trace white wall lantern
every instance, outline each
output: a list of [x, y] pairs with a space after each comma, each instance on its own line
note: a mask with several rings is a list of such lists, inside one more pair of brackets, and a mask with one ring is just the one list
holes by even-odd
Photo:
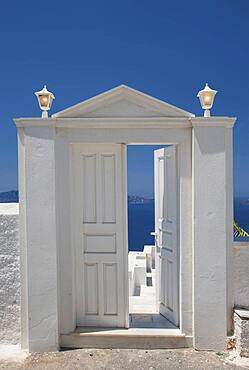
[[205, 88], [202, 90], [198, 92], [197, 96], [200, 100], [201, 105], [203, 110], [204, 110], [204, 117], [210, 117], [210, 109], [212, 108], [214, 100], [214, 98], [217, 93], [217, 91], [210, 88], [206, 82]]
[[44, 85], [44, 87], [41, 91], [35, 92], [35, 94], [37, 97], [40, 108], [42, 111], [42, 118], [48, 118], [48, 112], [50, 109], [52, 105], [53, 99], [55, 99], [55, 97], [52, 93], [48, 91], [46, 85]]

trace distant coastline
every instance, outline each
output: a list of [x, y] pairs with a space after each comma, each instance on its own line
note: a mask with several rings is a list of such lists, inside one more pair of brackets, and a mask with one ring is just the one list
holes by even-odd
[[[143, 250], [143, 245], [153, 245], [154, 241], [153, 237], [149, 234], [154, 230], [154, 199], [135, 195], [128, 195], [128, 216], [129, 232], [128, 236], [129, 240], [129, 250]], [[249, 197], [236, 197], [234, 200], [234, 220], [243, 228], [249, 233]], [[4, 192], [0, 192], [0, 203], [14, 203], [18, 202], [18, 191], [14, 190], [12, 191]], [[248, 238], [235, 238], [235, 240], [242, 241], [248, 241]]]
[[[12, 190], [8, 191], [0, 192], [0, 203], [9, 203], [14, 202], [14, 203], [19, 201], [18, 190]], [[151, 198], [143, 197], [139, 195], [128, 195], [128, 203], [133, 204], [144, 204], [153, 203], [155, 199]], [[234, 197], [234, 201], [242, 205], [248, 205], [249, 207], [249, 197]]]
[[154, 199], [152, 198], [148, 198], [135, 195], [128, 195], [128, 203], [131, 204], [144, 204], [153, 203], [154, 201]]
[[[18, 192], [17, 190], [10, 190], [12, 191], [0, 192], [0, 203], [6, 203], [17, 202], [19, 201], [19, 197]], [[149, 198], [136, 195], [128, 195], [128, 203], [133, 204], [146, 204], [154, 202], [154, 200], [153, 198]]]
[[[10, 191], [0, 192], [0, 203], [18, 202], [19, 200], [18, 190], [12, 190]], [[153, 203], [154, 199], [153, 198], [145, 197], [137, 195], [128, 195], [128, 203], [131, 204], [144, 204]], [[235, 197], [234, 200], [235, 203], [245, 206], [249, 206], [249, 197]]]

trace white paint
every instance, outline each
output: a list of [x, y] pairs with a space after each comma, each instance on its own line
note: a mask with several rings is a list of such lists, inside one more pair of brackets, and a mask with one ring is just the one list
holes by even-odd
[[[158, 328], [160, 323], [167, 321], [163, 318], [156, 322], [156, 317], [160, 316], [156, 307], [155, 280], [155, 246], [145, 245], [142, 253], [134, 251], [130, 252], [129, 253], [129, 314], [134, 314], [130, 316], [130, 323], [133, 328], [135, 324], [142, 328], [144, 325], [153, 327], [154, 323]], [[141, 315], [145, 313], [152, 315]], [[137, 313], [140, 315], [133, 315]]]
[[126, 327], [128, 320], [127, 293], [126, 288], [128, 281], [128, 250], [124, 240], [123, 230], [126, 219], [126, 209], [123, 202], [124, 180], [122, 168], [124, 167], [124, 146], [120, 144], [73, 144], [72, 149], [72, 220], [73, 227], [72, 235], [75, 252], [76, 286], [76, 326], [83, 326]]
[[[227, 316], [232, 305], [232, 299], [228, 297], [229, 285], [228, 273], [231, 269], [231, 224], [232, 220], [231, 151], [230, 129], [235, 121], [231, 118], [219, 117], [196, 119], [189, 113], [129, 88], [123, 86], [61, 112], [51, 119], [22, 118], [15, 121], [19, 129], [19, 157], [21, 244], [22, 286], [22, 346], [30, 351], [41, 350], [52, 350], [58, 348], [59, 334], [74, 331], [76, 323], [75, 285], [72, 243], [70, 237], [72, 230], [70, 211], [70, 148], [72, 143], [107, 143], [112, 144], [149, 143], [177, 144], [178, 151], [179, 205], [179, 300], [180, 308], [179, 315], [181, 332], [191, 336], [194, 322], [195, 345], [199, 348], [222, 348], [228, 325]], [[123, 226], [124, 242], [126, 244], [127, 232], [125, 222]], [[191, 155], [191, 131], [193, 130], [193, 151]], [[105, 217], [113, 217], [111, 208]], [[126, 189], [121, 200], [126, 203]], [[126, 178], [126, 166], [121, 172]], [[192, 182], [194, 192], [192, 205]], [[191, 163], [194, 169], [191, 174]]]
[[[12, 274], [14, 280], [18, 282], [19, 275], [18, 271], [19, 267], [19, 259], [15, 257], [18, 253], [19, 245], [17, 234], [18, 226], [18, 203], [0, 204], [1, 213], [0, 216], [2, 226], [0, 234], [0, 247], [2, 251], [7, 244], [10, 258], [6, 259], [4, 266], [1, 266], [0, 273], [1, 286], [5, 288], [6, 281], [10, 281], [5, 277]], [[9, 307], [9, 298], [5, 293], [4, 298], [6, 299], [1, 302], [1, 317], [6, 317], [5, 321], [0, 321], [1, 326], [0, 335], [0, 343], [7, 343], [0, 346], [0, 357], [7, 360], [21, 358], [25, 355], [20, 349], [18, 345], [9, 345], [15, 341], [16, 343], [20, 342], [20, 335], [19, 320], [20, 316], [19, 285], [15, 285], [17, 298], [15, 311]], [[233, 249], [234, 271], [233, 275], [231, 273], [234, 284], [234, 296], [235, 306], [240, 307], [249, 307], [249, 243], [245, 242], [233, 242]], [[2, 215], [8, 215], [13, 213], [13, 208], [17, 215], [7, 216], [8, 217]], [[15, 269], [13, 271], [13, 260], [12, 256], [14, 256]], [[11, 312], [11, 316], [6, 316], [6, 312]], [[150, 245], [149, 248], [145, 249], [149, 254]], [[13, 316], [13, 311], [16, 314]], [[3, 225], [3, 220], [5, 220]]]
[[[5, 291], [9, 289], [5, 287], [6, 281], [11, 281], [5, 277], [12, 274], [13, 279], [18, 282], [19, 259], [15, 257], [14, 258], [15, 269], [13, 271], [13, 260], [12, 256], [16, 256], [18, 252], [19, 244], [17, 236], [18, 224], [18, 204], [7, 204], [0, 204], [1, 212], [8, 215], [8, 214], [13, 213], [13, 208], [16, 210], [17, 214], [10, 217], [0, 215], [1, 225], [6, 227], [1, 227], [0, 240], [0, 246], [2, 251], [7, 244], [10, 257], [0, 269], [1, 284]], [[249, 244], [246, 242], [233, 242], [234, 273], [232, 276], [234, 283], [234, 296], [235, 306], [240, 307], [249, 307], [249, 272], [248, 268], [249, 264]], [[0, 339], [1, 343], [13, 343], [14, 340], [17, 344], [20, 340], [19, 318], [20, 314], [19, 307], [20, 303], [19, 298], [19, 285], [15, 285], [17, 300], [15, 304], [15, 312], [9, 305], [9, 298], [5, 293], [1, 306], [1, 317], [5, 317], [7, 320], [1, 320], [1, 335]], [[11, 354], [13, 351], [13, 358], [17, 355], [16, 351], [19, 352], [18, 346], [9, 346], [3, 345], [0, 349], [1, 356], [9, 356], [8, 349], [9, 347]], [[11, 312], [11, 315], [6, 315], [6, 312]], [[144, 265], [143, 271], [145, 271], [145, 267]], [[148, 249], [144, 248], [149, 253]], [[13, 316], [13, 311], [16, 314]]]
[[128, 254], [128, 267], [129, 289], [129, 296], [134, 296], [138, 290], [140, 290], [141, 285], [146, 285], [146, 254], [143, 252], [130, 251]]
[[58, 350], [58, 320], [57, 259], [55, 197], [55, 161], [54, 140], [55, 132], [54, 128], [46, 128], [32, 127], [19, 131], [19, 164], [20, 178], [19, 182], [20, 206], [20, 231], [21, 253], [21, 276], [22, 292], [21, 309], [22, 331], [22, 348], [31, 352]]
[[158, 309], [160, 313], [177, 326], [179, 323], [179, 308], [178, 304], [179, 300], [178, 277], [178, 254], [179, 256], [178, 245], [177, 214], [178, 214], [177, 199], [179, 197], [178, 190], [176, 147], [172, 146], [165, 148], [154, 151], [155, 192], [155, 223], [156, 245], [156, 276]]
[[215, 127], [216, 118], [209, 118], [211, 124], [203, 125], [208, 119], [192, 118], [194, 127], [193, 132], [193, 217], [194, 269], [193, 274], [194, 290], [193, 294], [194, 302], [194, 344], [197, 349], [221, 350], [225, 348], [228, 328], [227, 315], [228, 309], [227, 298], [228, 276], [231, 270], [227, 264], [228, 249], [232, 248], [232, 215], [230, 211], [230, 204], [233, 200], [232, 194], [231, 147], [227, 145], [231, 130], [227, 127], [228, 122], [224, 121], [224, 127]]
[[0, 203], [0, 215], [18, 215], [19, 213], [19, 203]]
[[155, 246], [151, 245], [145, 245], [143, 251], [130, 251], [128, 254], [128, 269], [130, 285], [129, 291], [129, 295], [132, 296], [136, 294], [136, 288], [139, 288], [143, 285], [147, 285], [146, 278], [148, 272], [152, 273], [151, 272], [152, 268], [155, 269], [155, 261], [153, 264]]
[[[192, 263], [191, 256], [192, 251], [191, 234], [191, 129], [170, 129], [149, 127], [141, 129], [137, 127], [136, 122], [134, 122], [134, 128], [116, 128], [111, 130], [101, 129], [85, 128], [69, 130], [61, 129], [56, 130], [57, 135], [56, 144], [57, 181], [60, 186], [57, 186], [57, 208], [58, 235], [60, 267], [60, 327], [60, 332], [65, 334], [74, 331], [76, 325], [74, 299], [75, 294], [73, 269], [71, 269], [72, 263], [72, 250], [67, 246], [71, 244], [69, 238], [71, 231], [71, 226], [70, 215], [67, 211], [70, 207], [70, 198], [64, 194], [68, 194], [70, 188], [69, 153], [69, 148], [71, 143], [89, 143], [93, 142], [98, 143], [169, 143], [179, 142], [178, 146], [180, 201], [179, 199], [180, 219], [180, 249], [182, 252], [183, 259], [180, 264], [180, 298], [183, 303], [181, 307], [180, 316], [180, 325], [183, 332], [191, 336], [192, 330], [192, 324], [191, 267]], [[53, 120], [54, 125], [60, 120]], [[126, 194], [124, 194], [124, 201], [126, 204]], [[134, 120], [130, 119], [129, 127]], [[189, 126], [188, 120], [185, 120]], [[66, 275], [63, 271], [67, 271]]]
[[80, 103], [54, 114], [53, 117], [58, 118], [69, 118], [94, 117], [154, 117], [158, 116], [171, 117], [193, 117], [193, 114], [155, 98], [125, 85], [121, 85]]
[[0, 204], [0, 344], [16, 344], [20, 343], [20, 265], [19, 242], [19, 229], [18, 204], [14, 203], [9, 203], [5, 204]]
[[143, 251], [146, 255], [146, 263], [149, 269], [155, 269], [155, 245], [144, 245], [144, 247]]

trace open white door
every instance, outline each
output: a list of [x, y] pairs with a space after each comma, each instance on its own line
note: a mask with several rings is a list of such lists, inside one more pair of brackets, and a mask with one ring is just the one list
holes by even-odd
[[126, 197], [125, 174], [125, 146], [121, 144], [72, 144], [72, 218], [73, 240], [75, 251], [76, 284], [75, 288], [76, 298], [76, 326], [124, 327], [128, 326], [128, 269], [127, 265], [128, 253], [126, 239]]
[[179, 287], [178, 266], [178, 252], [177, 229], [177, 171], [176, 150], [176, 146], [171, 146], [154, 151], [155, 192], [155, 223], [156, 245], [156, 276], [157, 292], [156, 296], [159, 312], [178, 327], [179, 321], [179, 309], [178, 305], [179, 299], [178, 285]]

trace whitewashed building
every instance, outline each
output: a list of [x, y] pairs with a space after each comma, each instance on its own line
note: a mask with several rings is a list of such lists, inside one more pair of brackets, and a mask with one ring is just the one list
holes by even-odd
[[[234, 304], [240, 305], [240, 297], [236, 297], [235, 290], [240, 289], [241, 279], [233, 269], [235, 258], [233, 235], [232, 132], [235, 118], [225, 117], [196, 117], [188, 112], [128, 87], [122, 85], [55, 114], [50, 118], [19, 118], [14, 120], [18, 130], [19, 164], [21, 283], [21, 346], [31, 352], [57, 350], [60, 346], [74, 348], [84, 347], [163, 348], [194, 347], [198, 349], [221, 350], [226, 347], [227, 336], [232, 333]], [[155, 328], [131, 327], [129, 307], [129, 285], [127, 229], [127, 169], [126, 150], [128, 144], [165, 144], [166, 148], [155, 152], [155, 198], [156, 214], [155, 221], [156, 243], [155, 257], [156, 281], [156, 310], [172, 324], [167, 327], [158, 323]]]

